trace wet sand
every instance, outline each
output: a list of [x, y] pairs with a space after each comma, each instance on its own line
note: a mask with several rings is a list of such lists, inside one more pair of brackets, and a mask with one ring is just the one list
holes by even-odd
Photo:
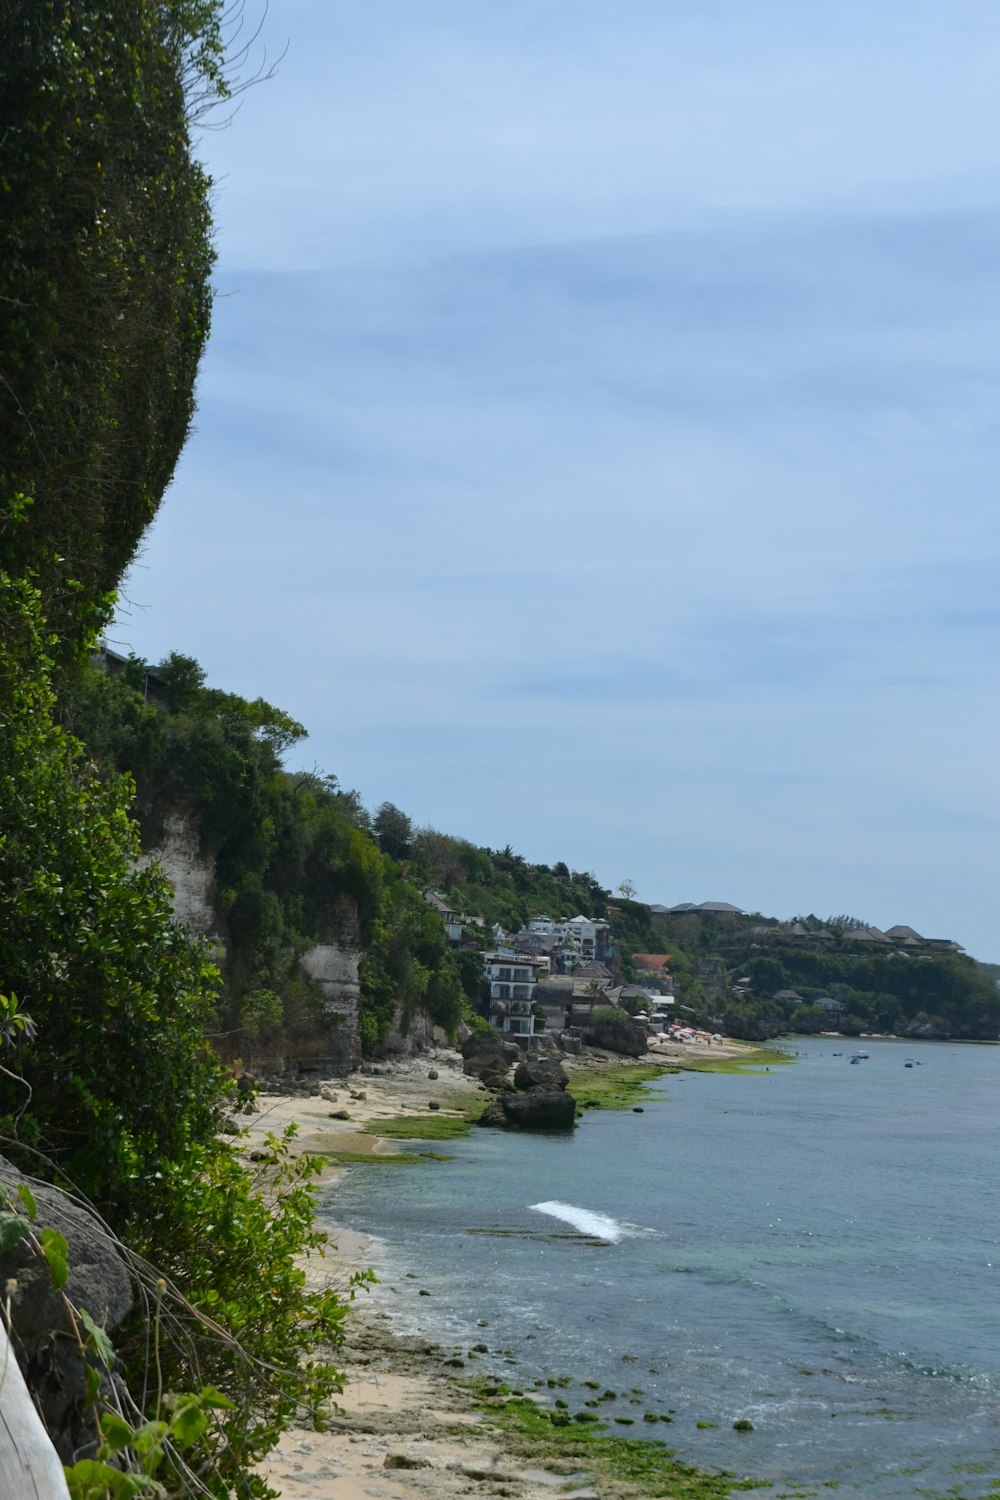
[[[598, 1490], [590, 1476], [516, 1454], [484, 1416], [470, 1410], [470, 1397], [455, 1368], [444, 1362], [466, 1351], [443, 1349], [399, 1330], [386, 1289], [377, 1288], [369, 1295], [360, 1291], [347, 1321], [345, 1343], [332, 1360], [346, 1378], [339, 1411], [324, 1434], [297, 1427], [287, 1432], [262, 1471], [284, 1500], [433, 1500], [437, 1497], [505, 1496], [517, 1500], [605, 1500], [641, 1496], [638, 1489], [604, 1480]], [[280, 1134], [290, 1122], [299, 1126], [295, 1151], [310, 1154], [384, 1154], [398, 1150], [397, 1142], [379, 1136], [378, 1121], [400, 1116], [461, 1118], [470, 1102], [489, 1098], [476, 1081], [463, 1074], [460, 1053], [447, 1047], [323, 1084], [311, 1096], [261, 1095], [259, 1112], [239, 1118], [247, 1133], [240, 1145], [248, 1152], [261, 1149], [268, 1133]], [[740, 1055], [747, 1044], [687, 1044], [662, 1049], [634, 1062], [602, 1052], [564, 1060], [572, 1081], [573, 1074], [656, 1063], [667, 1066]], [[338, 1249], [327, 1260], [311, 1259], [307, 1273], [346, 1287], [349, 1272], [371, 1265], [371, 1249], [365, 1237], [335, 1229], [330, 1234]], [[335, 1183], [339, 1168], [333, 1167], [323, 1177]], [[331, 1118], [346, 1110], [347, 1120]]]

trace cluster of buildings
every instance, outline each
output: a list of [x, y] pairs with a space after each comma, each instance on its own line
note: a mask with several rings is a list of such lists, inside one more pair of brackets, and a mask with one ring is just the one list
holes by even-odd
[[553, 919], [543, 915], [532, 918], [527, 927], [512, 936], [498, 926], [493, 929], [498, 944], [515, 947], [517, 951], [548, 960], [548, 972], [570, 975], [589, 963], [613, 964], [616, 954], [609, 923], [582, 915], [566, 919]]
[[484, 971], [489, 987], [489, 1019], [494, 1028], [513, 1036], [526, 1035], [547, 1028], [563, 1031], [570, 1025], [573, 1002], [587, 1005], [616, 1003], [612, 968], [616, 955], [609, 923], [581, 915], [566, 919], [553, 919], [544, 915], [535, 916], [519, 933], [511, 934], [498, 925], [492, 930], [496, 947], [484, 956]]
[[[489, 986], [491, 1025], [515, 1035], [528, 1034], [551, 1022], [563, 1030], [575, 990], [578, 996], [590, 985], [590, 1003], [605, 1003], [616, 1003], [612, 996], [620, 996], [622, 987], [614, 988], [613, 971], [617, 954], [608, 922], [582, 915], [558, 920], [539, 914], [516, 934], [495, 923], [491, 931], [493, 948], [483, 954], [484, 974]], [[440, 915], [450, 941], [457, 945], [464, 941], [480, 946], [487, 932], [483, 918], [456, 911], [439, 891], [426, 891], [423, 898]]]
[[628, 1008], [640, 1020], [650, 1020], [655, 1010], [664, 1015], [665, 1007], [673, 1005], [673, 998], [645, 985], [617, 985], [611, 971], [600, 961], [585, 962], [571, 974], [552, 973], [547, 960], [503, 950], [485, 955], [485, 973], [490, 989], [489, 1016], [492, 1027], [513, 1037], [528, 1036], [540, 1030], [560, 1032], [587, 1028], [596, 1007]]
[[[491, 930], [493, 948], [483, 954], [484, 973], [489, 989], [489, 1017], [492, 1027], [511, 1036], [529, 1036], [538, 1031], [571, 1031], [586, 1027], [596, 1006], [623, 1008], [655, 1030], [666, 1023], [675, 999], [668, 954], [634, 954], [638, 983], [624, 986], [619, 980], [620, 965], [609, 922], [583, 915], [555, 919], [540, 913], [518, 932], [510, 933], [497, 923]], [[441, 917], [451, 942], [481, 945], [486, 934], [483, 918], [456, 911], [441, 893], [427, 890], [424, 898]], [[722, 901], [651, 907], [654, 915], [742, 915], [741, 909]]]
[[790, 945], [821, 951], [835, 944], [852, 943], [868, 945], [883, 951], [895, 951], [909, 956], [932, 955], [936, 953], [959, 953], [964, 951], [959, 944], [948, 938], [925, 938], [909, 925], [897, 924], [884, 931], [870, 925], [861, 925], [832, 932], [817, 916], [812, 915], [790, 922], [776, 924], [766, 929], [767, 935]]
[[617, 955], [609, 923], [580, 915], [559, 921], [540, 914], [516, 935], [495, 927], [496, 949], [484, 955], [485, 974], [489, 985], [490, 1021], [494, 1028], [514, 1036], [527, 1036], [539, 1030], [570, 1031], [587, 1028], [596, 1006], [623, 1008], [647, 1021], [659, 1010], [658, 1021], [673, 1002], [673, 983], [668, 971], [669, 955], [634, 955], [641, 982], [631, 986], [617, 982]]
[[[495, 923], [491, 931], [492, 948], [483, 954], [484, 973], [489, 989], [489, 1019], [493, 1028], [517, 1038], [543, 1030], [564, 1032], [587, 1027], [595, 1007], [608, 1006], [626, 1010], [654, 1030], [666, 1022], [675, 1001], [669, 954], [633, 954], [637, 984], [620, 984], [620, 965], [609, 922], [584, 916], [555, 919], [540, 913], [514, 934]], [[814, 915], [753, 930], [773, 942], [819, 950], [845, 941], [914, 957], [961, 949], [949, 940], [924, 938], [911, 927], [899, 925], [884, 931], [868, 926], [833, 932]], [[439, 892], [427, 891], [424, 898], [440, 914], [451, 942], [481, 946], [487, 935], [484, 919], [455, 911]], [[729, 980], [723, 963], [715, 959], [700, 959], [696, 971], [707, 1000], [721, 1003], [728, 992], [749, 998], [752, 986], [747, 976]], [[649, 907], [654, 916], [684, 917], [689, 915], [721, 919], [745, 915], [741, 909], [723, 901]], [[845, 1010], [844, 1000], [835, 993], [808, 1001], [835, 1018]], [[804, 1003], [796, 991], [780, 991], [774, 998], [793, 1003]]]

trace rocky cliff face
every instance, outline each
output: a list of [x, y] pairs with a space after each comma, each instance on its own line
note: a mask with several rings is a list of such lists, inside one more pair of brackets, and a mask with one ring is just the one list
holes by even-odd
[[[25, 1237], [15, 1241], [11, 1236], [0, 1256], [0, 1277], [8, 1295], [7, 1319], [13, 1350], [54, 1447], [65, 1464], [94, 1453], [98, 1440], [93, 1399], [85, 1397], [88, 1364], [99, 1370], [98, 1362], [82, 1354], [62, 1294], [54, 1289], [48, 1266]], [[48, 1228], [61, 1232], [68, 1244], [66, 1295], [76, 1308], [83, 1307], [106, 1332], [114, 1329], [133, 1306], [133, 1288], [129, 1273], [106, 1229], [96, 1218], [69, 1200], [65, 1193], [24, 1176], [5, 1159], [0, 1158], [0, 1195], [8, 1212], [23, 1212], [16, 1189], [28, 1185], [37, 1207], [36, 1235]], [[101, 1386], [105, 1401], [114, 1396], [118, 1377], [101, 1373]], [[35, 1495], [34, 1487], [28, 1479], [19, 1494]]]
[[[352, 898], [343, 893], [330, 905], [320, 940], [300, 956], [301, 966], [320, 998], [320, 1016], [282, 1032], [257, 1039], [236, 1033], [228, 1039], [229, 1055], [260, 1075], [339, 1074], [355, 1070], [361, 1062], [359, 969], [363, 957], [358, 910]], [[215, 863], [201, 851], [197, 818], [188, 811], [173, 809], [164, 818], [164, 833], [157, 846], [141, 856], [143, 866], [156, 862], [173, 887], [174, 918], [194, 934], [205, 937], [218, 947], [222, 962], [227, 953], [227, 929], [224, 916], [216, 907]], [[446, 1040], [444, 1033], [422, 1014], [412, 1017], [406, 1025], [398, 1014], [395, 1025], [379, 1050], [382, 1055], [407, 1056]]]
[[189, 812], [173, 809], [165, 816], [163, 837], [157, 846], [141, 856], [140, 863], [143, 868], [155, 862], [170, 882], [174, 892], [173, 905], [175, 919], [193, 933], [208, 938], [224, 951], [225, 946], [222, 937], [223, 925], [214, 908], [215, 874], [213, 861], [202, 853], [196, 821]]
[[[359, 1020], [360, 995], [359, 970], [363, 955], [357, 908], [352, 898], [342, 894], [330, 910], [323, 939], [301, 955], [301, 968], [312, 982], [321, 999], [320, 1023], [261, 1041], [239, 1039], [236, 1043], [243, 1061], [257, 1072], [281, 1075], [303, 1071], [315, 1073], [346, 1073], [357, 1068], [361, 1059]], [[211, 940], [226, 955], [225, 920], [215, 907], [215, 873], [213, 861], [201, 852], [197, 822], [188, 812], [173, 810], [166, 816], [161, 843], [142, 857], [144, 865], [155, 861], [173, 886], [175, 918], [192, 932]], [[399, 1053], [419, 1049], [430, 1040], [429, 1023], [413, 1026], [405, 1037], [395, 1030], [388, 1043], [388, 1050]]]
[[350, 898], [341, 896], [332, 915], [330, 941], [316, 945], [305, 953], [300, 960], [303, 969], [319, 990], [330, 1043], [327, 1058], [312, 1057], [308, 1060], [312, 1066], [327, 1062], [331, 1072], [348, 1072], [357, 1067], [361, 1058], [359, 1023], [360, 990], [359, 969], [362, 956], [357, 908]]
[[726, 997], [727, 979], [725, 966], [720, 960], [710, 958], [697, 960], [696, 973], [706, 999], [711, 1005], [721, 1005]]

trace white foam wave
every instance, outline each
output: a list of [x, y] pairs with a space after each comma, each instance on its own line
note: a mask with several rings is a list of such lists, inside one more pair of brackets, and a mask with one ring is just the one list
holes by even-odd
[[609, 1243], [617, 1243], [632, 1231], [609, 1215], [555, 1200], [550, 1200], [528, 1206], [534, 1211], [547, 1214], [569, 1224], [583, 1234], [590, 1238], [598, 1238]]

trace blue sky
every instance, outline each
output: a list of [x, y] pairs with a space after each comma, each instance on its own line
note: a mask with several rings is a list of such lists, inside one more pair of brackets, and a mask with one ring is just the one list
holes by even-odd
[[334, 772], [371, 806], [391, 799], [421, 824], [593, 872], [611, 888], [628, 876], [648, 902], [722, 900], [775, 915], [853, 913], [884, 927], [901, 921], [998, 962], [997, 884], [1000, 393], [1000, 13], [993, 0], [843, 0], [831, 7], [786, 0], [421, 0], [273, 0], [262, 27], [269, 55], [288, 47], [274, 79], [248, 91], [229, 128], [205, 132], [200, 148], [217, 183], [218, 261], [214, 332], [201, 375], [197, 427], [126, 593], [114, 640], [156, 661], [173, 648], [197, 656], [215, 684], [280, 704], [311, 730], [299, 761]]

